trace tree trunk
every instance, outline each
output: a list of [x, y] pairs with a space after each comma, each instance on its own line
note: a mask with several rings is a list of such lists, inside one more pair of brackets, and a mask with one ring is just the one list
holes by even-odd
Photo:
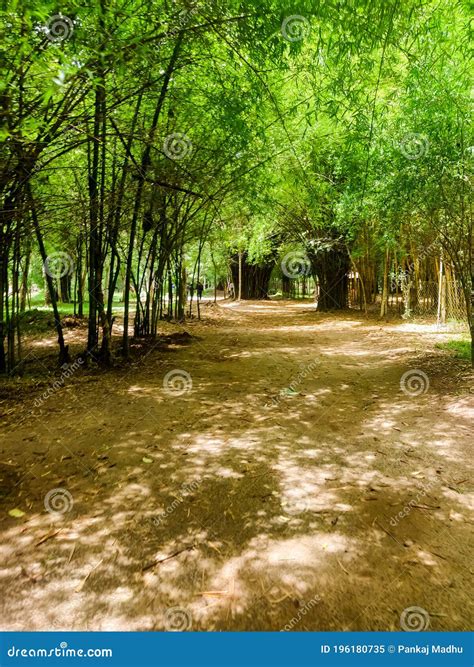
[[26, 303], [28, 295], [28, 281], [30, 264], [31, 256], [31, 242], [30, 235], [28, 235], [26, 241], [26, 249], [21, 283], [20, 310], [21, 313], [24, 313], [26, 309]]
[[283, 273], [282, 278], [282, 297], [286, 299], [289, 298], [290, 294], [291, 286], [291, 282], [290, 277]]
[[[247, 263], [247, 257], [246, 253], [242, 253], [241, 264], [238, 256], [234, 257], [231, 263], [232, 278], [240, 298], [246, 300], [253, 299], [251, 300], [268, 299], [269, 284], [274, 265], [273, 261], [263, 265], [256, 265]], [[241, 279], [239, 282], [239, 274], [241, 274]]]
[[65, 303], [69, 303], [71, 300], [70, 296], [71, 278], [69, 272], [67, 275], [61, 276], [59, 280], [60, 284], [60, 296], [61, 302]]
[[182, 32], [178, 38], [164, 76], [162, 87], [156, 105], [148, 136], [147, 143], [142, 156], [141, 167], [138, 178], [138, 183], [135, 198], [130, 230], [124, 290], [124, 309], [123, 354], [127, 358], [129, 354], [129, 336], [128, 332], [129, 312], [129, 295], [131, 279], [133, 251], [135, 243], [136, 229], [145, 180], [150, 163], [150, 155], [160, 114], [165, 100], [172, 74], [174, 70], [180, 49], [183, 37]]
[[77, 290], [77, 313], [80, 318], [84, 317], [83, 316], [83, 289], [84, 281], [83, 283], [82, 262], [82, 230], [79, 234], [77, 246], [77, 268], [76, 272]]
[[[61, 322], [57, 304], [56, 292], [52, 278], [45, 270], [45, 275], [54, 315], [55, 325], [58, 337], [59, 353], [59, 366], [70, 362], [68, 348], [65, 344]], [[36, 210], [29, 183], [27, 183], [27, 191], [30, 199], [31, 211], [31, 215], [34, 229], [38, 244], [43, 266], [47, 266], [47, 256], [40, 228]]]
[[388, 292], [389, 294], [388, 280], [389, 266], [390, 256], [388, 248], [386, 249], [384, 266], [383, 281], [382, 295], [380, 313], [381, 318], [387, 315], [388, 311]]
[[469, 295], [466, 290], [466, 297], [467, 311], [470, 329], [471, 337], [471, 364], [474, 369], [474, 272], [471, 276], [471, 284], [470, 301], [469, 305]]
[[[7, 274], [8, 258], [8, 250], [2, 242], [0, 245], [0, 373], [3, 374], [7, 371], [7, 361], [5, 351], [5, 323], [4, 319], [5, 305], [6, 300], [5, 295], [6, 291], [5, 278]], [[3, 241], [2, 225], [0, 223], [0, 242]]]
[[312, 256], [312, 268], [318, 279], [319, 285], [319, 293], [317, 306], [317, 310], [323, 312], [346, 309], [348, 306], [348, 287], [349, 283], [348, 274], [350, 266], [350, 260], [346, 246], [335, 245], [328, 250], [321, 251]]
[[97, 302], [101, 286], [98, 281], [100, 259], [99, 256], [101, 244], [99, 233], [99, 217], [100, 213], [99, 190], [100, 135], [103, 117], [104, 105], [104, 81], [102, 72], [99, 72], [100, 81], [96, 86], [94, 109], [94, 128], [90, 141], [92, 141], [92, 160], [89, 165], [88, 184], [90, 207], [89, 254], [89, 278], [88, 282], [89, 302], [88, 334], [87, 351], [89, 355], [95, 356], [97, 352], [98, 340], [99, 336], [97, 318], [98, 311]]
[[242, 265], [243, 261], [242, 252], [240, 251], [239, 250], [238, 257], [238, 301], [241, 301], [242, 295]]

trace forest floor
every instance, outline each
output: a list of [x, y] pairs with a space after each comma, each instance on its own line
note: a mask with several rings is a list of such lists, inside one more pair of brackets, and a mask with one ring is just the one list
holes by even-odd
[[[29, 340], [30, 373], [7, 384], [0, 405], [4, 426], [0, 443], [0, 630], [281, 630], [399, 630], [408, 626], [438, 630], [469, 630], [474, 616], [469, 582], [472, 578], [473, 497], [471, 473], [474, 403], [474, 380], [467, 363], [435, 348], [436, 343], [453, 337], [437, 333], [432, 325], [367, 319], [355, 311], [337, 315], [316, 314], [310, 302], [230, 302], [203, 306], [204, 320], [163, 327], [167, 334], [185, 329], [192, 335], [137, 349], [132, 363], [105, 372], [92, 367], [79, 370], [48, 392], [58, 374], [45, 378], [43, 366], [51, 369], [56, 351], [54, 336]], [[167, 373], [179, 369], [183, 375], [183, 394], [172, 393], [180, 384], [162, 384]], [[67, 329], [71, 351], [78, 353], [84, 330]], [[400, 388], [403, 374], [416, 369], [417, 377]]]

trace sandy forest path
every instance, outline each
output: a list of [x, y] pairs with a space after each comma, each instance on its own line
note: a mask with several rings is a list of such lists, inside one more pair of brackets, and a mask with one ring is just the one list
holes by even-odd
[[[470, 481], [473, 403], [472, 382], [455, 385], [439, 374], [434, 345], [440, 336], [399, 323], [381, 324], [350, 313], [339, 316], [317, 315], [309, 303], [253, 302], [206, 307], [206, 321], [185, 326], [194, 337], [189, 344], [145, 351], [132, 366], [105, 372], [79, 371], [38, 406], [38, 391], [30, 394], [18, 418], [9, 420], [0, 441], [0, 629], [147, 630], [178, 629], [279, 630], [396, 630], [406, 623], [435, 630], [465, 630], [472, 626], [472, 488]], [[412, 369], [419, 373], [403, 392], [400, 387], [401, 376]], [[163, 386], [164, 376], [176, 369], [180, 374]], [[25, 513], [20, 517], [8, 516], [13, 507]]]

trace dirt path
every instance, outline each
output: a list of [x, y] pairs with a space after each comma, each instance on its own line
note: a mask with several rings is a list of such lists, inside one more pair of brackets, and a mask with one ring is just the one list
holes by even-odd
[[[420, 623], [434, 630], [466, 630], [472, 626], [472, 492], [470, 480], [473, 402], [468, 385], [447, 385], [424, 350], [440, 338], [398, 323], [382, 325], [349, 314], [338, 317], [316, 315], [308, 304], [269, 303], [207, 307], [211, 322], [189, 324], [188, 332], [199, 337], [188, 344], [144, 353], [136, 364], [104, 374], [79, 371], [38, 405], [42, 391], [33, 392], [23, 408], [21, 426], [6, 425], [0, 444], [0, 629], [146, 630], [159, 629], [302, 630], [396, 630], [403, 610], [416, 606], [422, 611], [405, 612], [405, 623]], [[430, 389], [417, 395], [417, 379], [401, 391], [401, 375], [417, 368], [427, 374]], [[169, 386], [162, 387], [166, 373], [181, 371]], [[7, 514], [13, 507], [26, 513], [18, 519]], [[172, 387], [187, 390], [176, 396]]]

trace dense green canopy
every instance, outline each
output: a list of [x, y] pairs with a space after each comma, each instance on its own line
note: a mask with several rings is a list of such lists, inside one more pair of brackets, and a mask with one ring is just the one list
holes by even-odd
[[186, 281], [207, 274], [225, 283], [232, 257], [245, 253], [246, 264], [275, 264], [277, 258], [299, 252], [328, 296], [327, 305], [343, 306], [345, 277], [355, 266], [368, 294], [376, 291], [380, 262], [395, 268], [442, 254], [462, 286], [467, 316], [472, 322], [470, 301], [473, 243], [469, 177], [473, 148], [470, 120], [469, 4], [464, 1], [366, 0], [286, 2], [116, 0], [57, 4], [33, 0], [28, 3], [11, 1], [1, 16], [1, 78], [0, 247], [0, 370], [12, 373], [21, 359], [21, 316], [30, 284], [45, 285], [55, 310], [62, 361], [67, 359], [56, 301], [74, 300], [77, 314], [89, 316], [88, 354], [99, 361], [110, 362], [114, 294], [121, 292], [124, 300], [124, 354], [128, 354], [128, 320], [131, 301], [135, 302], [134, 334], [155, 335], [160, 316], [184, 317]]

